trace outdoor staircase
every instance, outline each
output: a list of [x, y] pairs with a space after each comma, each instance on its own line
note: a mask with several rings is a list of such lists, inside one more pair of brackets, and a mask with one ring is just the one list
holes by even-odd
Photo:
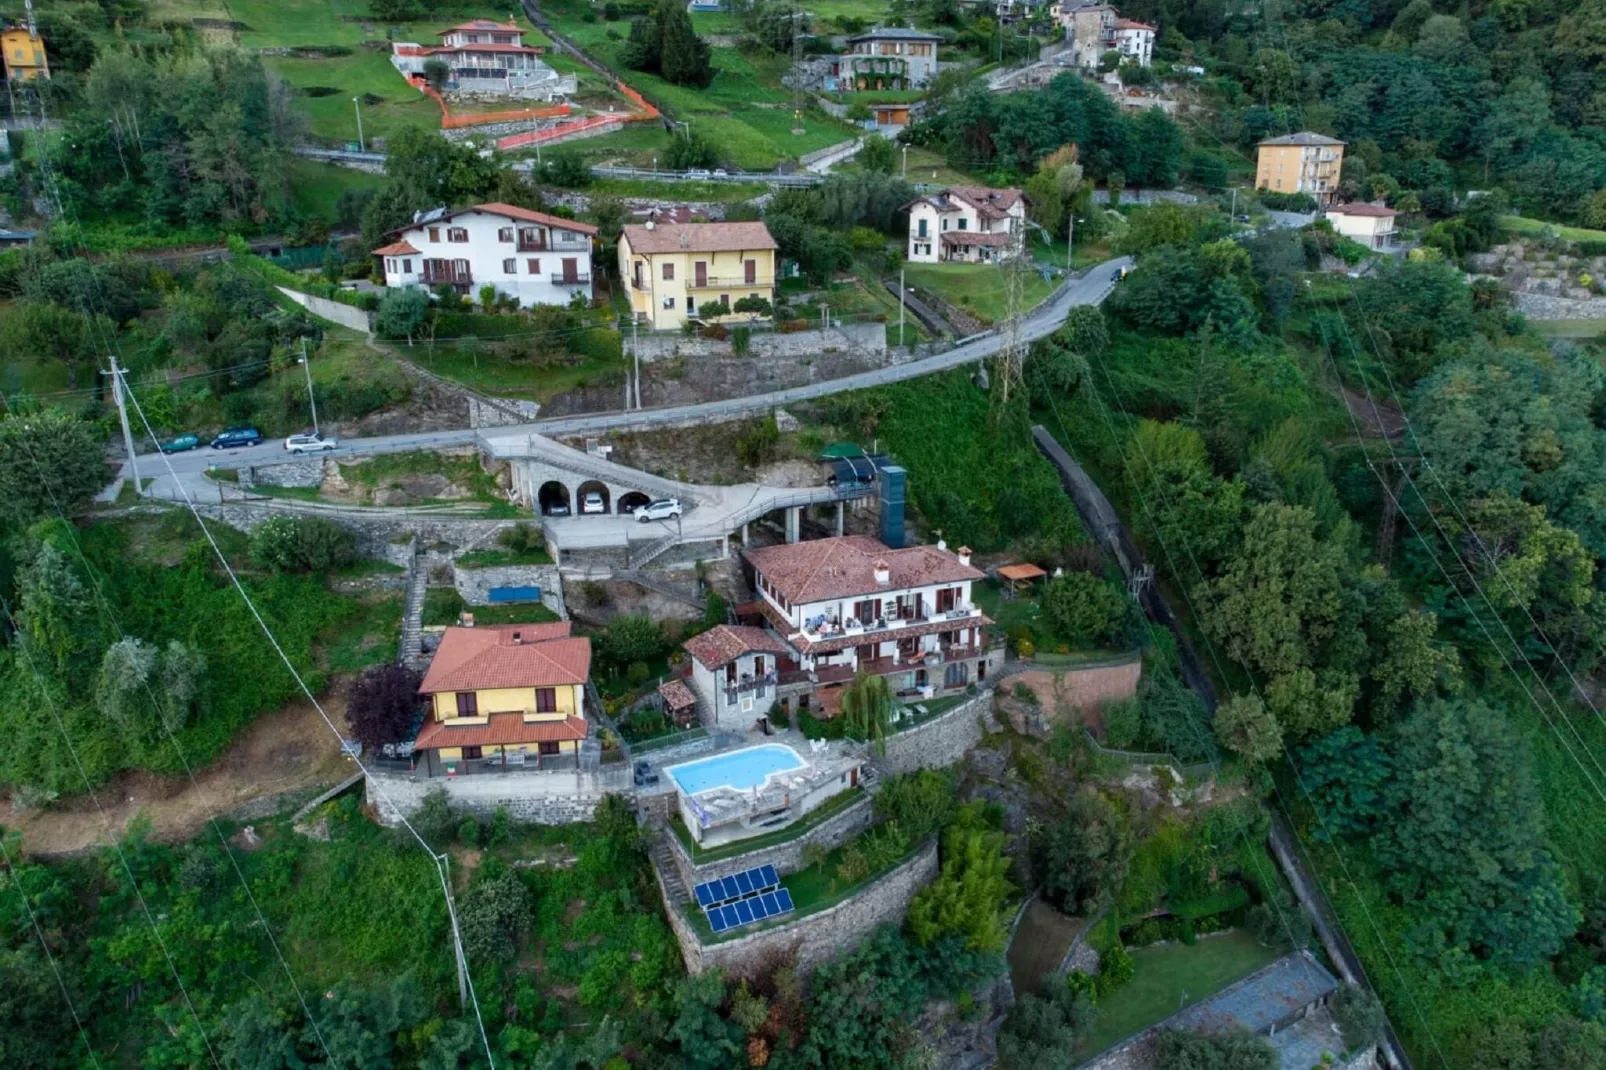
[[398, 658], [399, 662], [406, 666], [417, 668], [422, 660], [422, 617], [428, 578], [428, 565], [415, 553], [410, 563], [407, 592]]
[[665, 837], [673, 834], [664, 829], [653, 841], [649, 854], [657, 870], [667, 896], [671, 902], [682, 903], [690, 901], [691, 895], [671, 857]]

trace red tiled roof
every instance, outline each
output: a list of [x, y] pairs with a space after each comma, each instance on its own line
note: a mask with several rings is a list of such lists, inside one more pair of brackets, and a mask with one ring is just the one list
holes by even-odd
[[1126, 29], [1156, 30], [1155, 26], [1140, 21], [1128, 19], [1118, 19], [1113, 23], [1113, 28], [1117, 30]]
[[401, 240], [374, 250], [371, 255], [387, 256], [406, 255], [418, 255], [420, 251], [405, 240]]
[[542, 50], [530, 46], [496, 43], [467, 43], [459, 45], [428, 46], [420, 49], [418, 54], [429, 55], [487, 53], [505, 54], [510, 53], [540, 55]]
[[658, 692], [668, 707], [675, 710], [687, 708], [696, 705], [696, 696], [684, 682], [678, 678], [669, 680], [659, 685]]
[[622, 232], [634, 254], [648, 255], [664, 253], [773, 250], [779, 247], [763, 222], [755, 221], [735, 222], [669, 224], [655, 225], [650, 229], [645, 225], [626, 225]]
[[687, 639], [683, 644], [688, 653], [707, 669], [716, 669], [748, 652], [763, 652], [786, 655], [791, 653], [783, 643], [764, 629], [746, 626], [719, 625], [714, 628]]
[[[799, 632], [789, 640], [803, 655], [825, 655], [865, 644], [885, 642], [971, 628], [979, 629], [994, 623], [992, 619], [982, 615], [950, 619], [930, 619], [918, 624], [905, 624], [901, 621], [886, 629], [839, 634], [830, 638], [811, 641]], [[777, 630], [792, 634], [794, 628], [771, 606], [765, 603], [763, 610], [765, 616]]]
[[419, 690], [421, 694], [501, 688], [538, 687], [583, 684], [588, 679], [591, 653], [589, 638], [569, 636], [569, 621], [486, 627], [448, 627]]
[[1329, 215], [1336, 214], [1366, 217], [1389, 218], [1399, 214], [1396, 210], [1384, 206], [1363, 202], [1347, 204], [1330, 207], [1326, 210]]
[[529, 222], [537, 223], [591, 235], [597, 234], [599, 230], [596, 226], [560, 217], [499, 202], [490, 202], [475, 205], [463, 211], [475, 210]]
[[428, 721], [414, 742], [414, 751], [465, 746], [521, 746], [546, 742], [578, 741], [588, 737], [589, 725], [583, 718], [571, 715], [557, 720], [525, 721], [522, 713], [492, 713], [485, 724], [450, 725], [437, 721]]
[[476, 19], [450, 27], [437, 32], [436, 36], [444, 36], [451, 33], [461, 31], [479, 31], [513, 33], [522, 35], [524, 31], [513, 22], [501, 23], [486, 19]]
[[[932, 546], [916, 546], [894, 550], [867, 536], [847, 536], [759, 548], [746, 553], [747, 558], [775, 591], [793, 605], [886, 591], [985, 578], [981, 570], [960, 564], [955, 554]], [[886, 562], [890, 575], [888, 584], [877, 584], [874, 576], [876, 561]]]

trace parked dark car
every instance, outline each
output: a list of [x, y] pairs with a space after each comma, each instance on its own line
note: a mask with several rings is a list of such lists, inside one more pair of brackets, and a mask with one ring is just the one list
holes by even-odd
[[201, 443], [200, 438], [195, 434], [185, 432], [159, 444], [159, 451], [165, 454], [182, 452], [198, 448]]
[[211, 441], [210, 445], [212, 449], [227, 449], [254, 446], [260, 444], [263, 440], [262, 434], [255, 427], [227, 428]]

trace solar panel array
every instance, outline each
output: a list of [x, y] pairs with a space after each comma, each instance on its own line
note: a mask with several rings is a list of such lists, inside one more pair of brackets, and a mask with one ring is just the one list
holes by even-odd
[[791, 912], [794, 908], [789, 892], [781, 886], [773, 865], [765, 865], [697, 885], [693, 891], [699, 906], [705, 910], [712, 930], [717, 934], [740, 926]]

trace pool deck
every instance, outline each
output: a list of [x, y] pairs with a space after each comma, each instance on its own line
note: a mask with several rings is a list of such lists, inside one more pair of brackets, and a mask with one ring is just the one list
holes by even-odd
[[[662, 772], [674, 781], [678, 789], [688, 795], [701, 796], [722, 788], [739, 792], [767, 786], [777, 778], [800, 772], [807, 767], [808, 761], [796, 748], [784, 743], [770, 741], [730, 749], [698, 757], [666, 767]], [[720, 784], [706, 783], [702, 786], [695, 786], [708, 778], [689, 775], [695, 768], [726, 764], [744, 754], [761, 751], [776, 755], [776, 762], [789, 755], [793, 763], [783, 768], [773, 767], [766, 773], [762, 784]], [[767, 765], [771, 763], [768, 758], [761, 760]]]
[[[715, 788], [693, 795], [680, 794], [700, 818], [699, 842], [709, 848], [772, 830], [771, 826], [753, 827], [746, 824], [749, 819], [792, 807], [839, 779], [850, 770], [863, 765], [866, 759], [864, 745], [849, 741], [831, 741], [820, 745], [804, 738], [800, 733], [788, 730], [771, 736], [751, 735], [738, 745], [693, 760], [703, 760], [758, 745], [777, 744], [789, 747], [807, 764], [802, 768], [773, 774], [763, 789], [734, 790], [729, 788]], [[796, 812], [776, 823], [775, 828], [802, 815]], [[667, 774], [663, 780], [674, 783]]]

